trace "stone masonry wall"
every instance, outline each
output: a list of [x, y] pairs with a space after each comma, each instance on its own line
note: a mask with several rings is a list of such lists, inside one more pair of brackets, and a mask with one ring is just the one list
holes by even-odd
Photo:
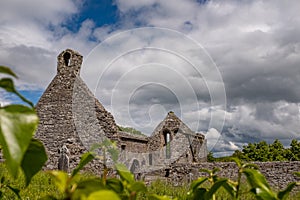
[[[73, 50], [67, 49], [58, 56], [57, 69], [57, 74], [44, 93], [37, 104], [36, 108], [40, 121], [37, 131], [35, 136], [43, 142], [46, 148], [48, 156], [48, 161], [45, 167], [47, 169], [56, 169], [57, 167], [59, 154], [57, 150], [65, 144], [70, 152], [70, 169], [74, 168], [78, 163], [82, 154], [88, 150], [93, 143], [101, 143], [104, 135], [113, 140], [117, 133], [117, 127], [112, 115], [106, 111], [99, 101], [95, 97], [82, 80], [79, 75], [82, 61], [82, 56]], [[100, 169], [100, 164], [91, 168]]]
[[[205, 163], [193, 164], [177, 164], [173, 165], [168, 168], [162, 168], [158, 170], [150, 172], [145, 175], [145, 180], [152, 180], [156, 177], [162, 177], [166, 176], [166, 171], [169, 171], [169, 176], [166, 178], [168, 179], [176, 184], [177, 183], [189, 182], [192, 178], [192, 180], [196, 179], [201, 176], [207, 176], [207, 174], [203, 172], [199, 172], [200, 169], [208, 169], [212, 170], [213, 168], [217, 167], [222, 170], [216, 173], [222, 177], [226, 177], [231, 179], [236, 180], [237, 178], [238, 169], [235, 163], [231, 162], [203, 162]], [[287, 184], [291, 182], [300, 181], [299, 177], [296, 176], [292, 173], [300, 171], [300, 161], [296, 161], [292, 162], [252, 162], [258, 166], [261, 173], [264, 174], [270, 185], [276, 188], [284, 188]]]

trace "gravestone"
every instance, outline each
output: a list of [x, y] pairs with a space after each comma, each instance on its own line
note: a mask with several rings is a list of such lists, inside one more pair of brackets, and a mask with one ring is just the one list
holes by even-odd
[[61, 170], [66, 172], [69, 173], [69, 156], [68, 156], [70, 152], [69, 151], [68, 149], [64, 144], [60, 150], [59, 148], [59, 152], [60, 156], [58, 160], [58, 170]]

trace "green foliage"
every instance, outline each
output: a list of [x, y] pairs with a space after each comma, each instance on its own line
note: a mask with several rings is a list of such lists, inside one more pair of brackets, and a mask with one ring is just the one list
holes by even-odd
[[[290, 183], [284, 190], [277, 192], [271, 189], [265, 177], [258, 170], [256, 165], [249, 163], [242, 163], [239, 159], [235, 158], [233, 160], [235, 161], [239, 169], [238, 172], [238, 178], [237, 182], [226, 178], [220, 178], [216, 173], [219, 169], [209, 170], [200, 170], [209, 173], [208, 177], [201, 177], [196, 180], [192, 183], [190, 188], [189, 195], [190, 199], [200, 199], [207, 200], [211, 199], [215, 200], [217, 196], [217, 191], [222, 187], [227, 193], [230, 197], [230, 199], [245, 199], [242, 197], [240, 189], [243, 184], [241, 181], [242, 175], [245, 175], [247, 181], [250, 188], [247, 192], [252, 194], [257, 200], [282, 200], [287, 198], [292, 190], [298, 183]], [[210, 182], [210, 186], [203, 186], [203, 184], [208, 181]], [[245, 193], [243, 191], [243, 196]]]
[[26, 180], [26, 185], [28, 185], [29, 184], [32, 177], [41, 170], [44, 164], [47, 160], [46, 152], [42, 142], [36, 139], [31, 139], [30, 143], [25, 153], [21, 164], [21, 169], [22, 167]]
[[212, 151], [210, 151], [207, 155], [207, 160], [208, 162], [212, 162], [216, 161], [216, 157], [215, 159]]
[[242, 151], [236, 150], [232, 156], [247, 161], [263, 161], [261, 162], [270, 161], [299, 161], [300, 159], [300, 142], [299, 142], [295, 139], [291, 141], [290, 148], [284, 148], [284, 147], [281, 142], [277, 139], [271, 144], [267, 144], [264, 140], [258, 143], [249, 143], [248, 145], [244, 146], [243, 147]]
[[[108, 178], [105, 176], [100, 177], [102, 178], [94, 177], [83, 179], [81, 174], [78, 173], [86, 164], [94, 158], [93, 153], [87, 153], [82, 156], [79, 164], [73, 171], [71, 177], [66, 173], [62, 171], [52, 171], [48, 172], [52, 175], [54, 182], [58, 189], [63, 195], [65, 199], [91, 199], [106, 198], [114, 200], [121, 199], [128, 199], [132, 200], [137, 199], [138, 194], [143, 192], [148, 195], [147, 188], [144, 182], [136, 181], [133, 176], [130, 172], [124, 165], [120, 164], [116, 164], [115, 167], [120, 179], [114, 178]], [[52, 196], [48, 195], [45, 199], [56, 199]], [[102, 173], [106, 173], [105, 169]]]
[[25, 106], [21, 105], [8, 105], [10, 106], [1, 107], [0, 110], [0, 141], [7, 164], [9, 168], [11, 174], [16, 178], [20, 165], [21, 167], [22, 160], [27, 149], [31, 141], [31, 139], [37, 126], [38, 121], [38, 117], [36, 115], [34, 110]]
[[95, 158], [94, 153], [88, 152], [84, 154], [83, 154], [79, 163], [77, 167], [72, 171], [72, 175], [70, 176], [74, 177], [84, 166]]
[[298, 141], [295, 139], [294, 138], [291, 142], [290, 147], [288, 150], [287, 154], [287, 158], [290, 160], [295, 161], [300, 161], [300, 141]]
[[[158, 180], [152, 182], [148, 187], [148, 193], [151, 194], [157, 194], [155, 195], [148, 195], [148, 198], [147, 197], [144, 193], [141, 193], [138, 197], [138, 199], [171, 199], [177, 198], [182, 200], [183, 199], [188, 199], [187, 194], [189, 190], [189, 186], [188, 184], [178, 185], [180, 186], [175, 186], [173, 183], [158, 179]], [[159, 194], [159, 198], [157, 197]]]
[[5, 66], [0, 66], [0, 73], [12, 76], [16, 78], [18, 78], [16, 74], [9, 68]]
[[[8, 78], [2, 78], [0, 81], [0, 88], [4, 89], [8, 92], [10, 92], [18, 96], [22, 100], [30, 105], [32, 107], [27, 107], [23, 105], [11, 105], [5, 106], [0, 108], [0, 144], [2, 148], [6, 164], [11, 175], [15, 178], [17, 177], [19, 169], [22, 169], [26, 178], [26, 186], [30, 183], [31, 178], [42, 168], [47, 159], [46, 153], [43, 145], [37, 140], [32, 139], [38, 124], [38, 118], [33, 107], [33, 104], [19, 93], [15, 88], [12, 79]], [[12, 76], [16, 78], [18, 77], [8, 68], [0, 65], [0, 73]], [[13, 188], [9, 185], [7, 185], [8, 188]]]
[[118, 129], [121, 131], [122, 131], [126, 132], [130, 134], [137, 135], [145, 136], [142, 132], [131, 127], [123, 127], [118, 125]]
[[[191, 189], [188, 194], [190, 199], [208, 200], [212, 199], [215, 200], [217, 191], [222, 187], [224, 187], [228, 192], [231, 196], [233, 198], [235, 197], [235, 193], [234, 189], [227, 178], [220, 178], [215, 174], [221, 169], [217, 168], [212, 169], [214, 170], [208, 170], [204, 169], [200, 170], [208, 173], [209, 177], [201, 177], [195, 181], [191, 184]], [[211, 185], [208, 187], [204, 187], [202, 186], [207, 180], [210, 184]]]

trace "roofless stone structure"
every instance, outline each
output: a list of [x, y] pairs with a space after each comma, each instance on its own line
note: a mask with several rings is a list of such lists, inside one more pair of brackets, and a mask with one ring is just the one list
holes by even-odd
[[70, 165], [72, 169], [80, 160], [80, 155], [86, 151], [86, 147], [89, 143], [89, 138], [83, 138], [88, 135], [85, 131], [90, 131], [90, 137], [94, 136], [95, 142], [101, 142], [101, 135], [99, 136], [104, 131], [107, 137], [113, 139], [117, 134], [117, 126], [112, 115], [108, 112], [94, 96], [80, 77], [80, 70], [83, 58], [79, 53], [69, 49], [67, 49], [58, 55], [57, 68], [57, 74], [52, 81], [38, 102], [36, 108], [40, 121], [36, 135], [45, 145], [48, 153], [49, 159], [47, 164], [47, 168], [52, 169], [56, 169], [59, 155], [57, 150], [64, 145], [66, 145], [70, 151]]
[[[206, 147], [206, 141], [203, 134], [192, 132], [173, 112], [169, 112], [166, 117], [156, 128], [150, 137], [136, 136], [123, 132], [119, 131], [113, 117], [101, 104], [95, 97], [80, 77], [80, 70], [83, 59], [79, 53], [70, 49], [67, 49], [58, 55], [57, 68], [57, 74], [52, 81], [38, 102], [36, 108], [40, 121], [36, 135], [45, 145], [49, 158], [46, 169], [57, 169], [59, 156], [58, 150], [64, 145], [68, 148], [69, 152], [70, 169], [74, 168], [78, 163], [81, 155], [89, 149], [93, 143], [101, 143], [105, 137], [117, 142], [120, 152], [119, 161], [125, 163], [132, 172], [142, 171], [144, 168], [148, 169], [157, 166], [167, 166], [178, 163], [194, 163], [206, 161], [207, 152]], [[99, 168], [99, 163], [93, 163], [91, 167]]]

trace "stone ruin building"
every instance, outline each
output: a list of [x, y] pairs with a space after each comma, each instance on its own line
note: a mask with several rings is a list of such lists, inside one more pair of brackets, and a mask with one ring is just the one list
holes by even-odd
[[[68, 49], [58, 54], [57, 69], [56, 75], [38, 102], [36, 108], [40, 121], [37, 131], [36, 137], [44, 143], [48, 156], [48, 161], [45, 167], [47, 169], [57, 169], [59, 157], [58, 150], [65, 145], [70, 152], [68, 156], [70, 168], [73, 169], [78, 163], [82, 154], [90, 149], [94, 143], [101, 143], [104, 137], [116, 142], [119, 152], [119, 161], [125, 164], [133, 172], [141, 172], [145, 170], [167, 167], [179, 163], [198, 163], [206, 161], [207, 154], [206, 141], [203, 134], [193, 132], [190, 128], [181, 121], [173, 112], [169, 112], [165, 118], [155, 129], [149, 137], [130, 134], [119, 130], [112, 114], [108, 112], [96, 98], [84, 82], [80, 77], [80, 70], [83, 58], [79, 53], [70, 49]], [[100, 162], [95, 161], [88, 166], [92, 169], [100, 170], [101, 166]]]

